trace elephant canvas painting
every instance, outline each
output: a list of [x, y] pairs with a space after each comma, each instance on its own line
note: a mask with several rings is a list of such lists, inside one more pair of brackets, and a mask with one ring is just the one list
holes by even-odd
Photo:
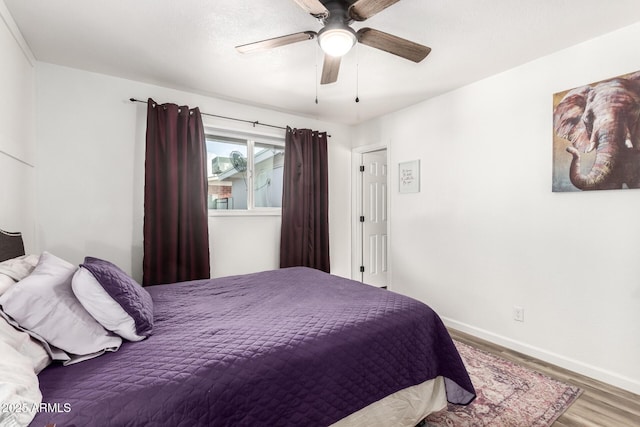
[[553, 155], [553, 192], [640, 188], [640, 71], [583, 86], [554, 94], [553, 105], [554, 148]]

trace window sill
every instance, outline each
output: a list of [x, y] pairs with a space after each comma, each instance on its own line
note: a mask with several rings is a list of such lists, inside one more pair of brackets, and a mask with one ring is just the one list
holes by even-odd
[[208, 210], [208, 217], [245, 217], [268, 216], [281, 216], [281, 209], [255, 209], [253, 210]]

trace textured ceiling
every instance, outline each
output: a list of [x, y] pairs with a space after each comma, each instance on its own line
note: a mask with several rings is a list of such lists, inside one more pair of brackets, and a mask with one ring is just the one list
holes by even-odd
[[330, 85], [318, 85], [323, 59], [316, 40], [280, 47], [271, 51], [241, 55], [233, 46], [306, 30], [318, 31], [322, 25], [291, 0], [15, 0], [4, 1], [37, 60], [228, 99], [334, 122], [354, 124], [397, 110], [551, 53], [640, 21], [640, 1], [632, 0], [403, 0], [362, 23], [354, 23], [352, 28], [371, 27], [429, 46], [433, 50], [425, 60], [417, 64], [366, 46], [359, 45], [343, 59], [338, 82]]

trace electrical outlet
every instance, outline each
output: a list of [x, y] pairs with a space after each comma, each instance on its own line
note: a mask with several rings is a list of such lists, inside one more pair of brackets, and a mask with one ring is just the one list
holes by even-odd
[[520, 306], [514, 306], [513, 309], [513, 318], [515, 321], [524, 322], [524, 308]]

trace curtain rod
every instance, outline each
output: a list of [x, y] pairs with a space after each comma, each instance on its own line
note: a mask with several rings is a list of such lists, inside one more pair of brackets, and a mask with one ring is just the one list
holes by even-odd
[[[254, 128], [257, 125], [286, 130], [286, 127], [279, 126], [263, 123], [258, 122], [260, 121], [253, 121], [235, 118], [224, 116], [207, 113], [202, 112], [199, 114], [203, 115], [219, 118], [236, 121], [253, 124]], [[132, 97], [128, 99], [132, 102], [137, 102], [147, 104], [147, 101], [139, 100]]]
[[[263, 123], [258, 122], [260, 121], [253, 121], [224, 116], [201, 112], [200, 114], [203, 115], [230, 120], [246, 123], [249, 123], [253, 125], [253, 127], [258, 126], [256, 125], [286, 130], [287, 128], [285, 127], [274, 125]], [[132, 102], [137, 102], [147, 104], [147, 101], [139, 100], [133, 97], [128, 99]], [[327, 137], [331, 137], [331, 135], [327, 135]]]

